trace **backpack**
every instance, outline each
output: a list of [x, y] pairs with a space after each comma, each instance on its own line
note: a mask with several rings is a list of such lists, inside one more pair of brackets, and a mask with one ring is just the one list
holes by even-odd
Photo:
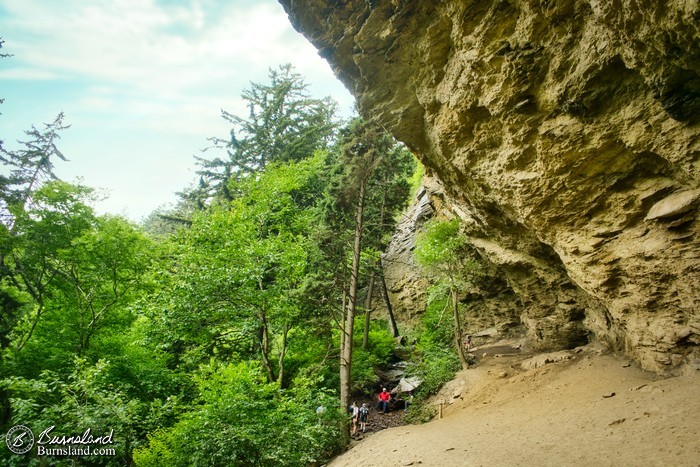
[[365, 416], [369, 413], [369, 409], [366, 407], [362, 407], [358, 410], [360, 411], [360, 415]]

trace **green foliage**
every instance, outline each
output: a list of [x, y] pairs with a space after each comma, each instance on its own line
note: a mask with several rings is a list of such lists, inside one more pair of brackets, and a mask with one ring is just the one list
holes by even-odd
[[338, 383], [337, 367], [335, 359], [331, 359], [336, 347], [330, 328], [325, 320], [318, 318], [309, 318], [304, 328], [291, 329], [289, 337], [289, 345], [286, 357], [286, 367], [293, 385], [297, 379], [309, 379], [317, 382], [321, 388], [336, 390]]
[[461, 313], [462, 304], [454, 302], [456, 292], [468, 286], [476, 273], [476, 266], [471, 258], [465, 256], [466, 238], [459, 233], [459, 224], [457, 220], [450, 222], [430, 222], [417, 241], [415, 256], [421, 264], [434, 274], [435, 280], [434, 285], [429, 288], [428, 305], [422, 319], [422, 330], [416, 352], [419, 357], [408, 369], [409, 373], [418, 377], [423, 381], [416, 394], [414, 402], [405, 415], [404, 420], [409, 423], [421, 423], [429, 421], [434, 415], [434, 409], [426, 404], [428, 397], [437, 393], [444, 384], [452, 379], [461, 366], [460, 359], [454, 350], [455, 340], [455, 328], [460, 322], [453, 317], [454, 307]]
[[417, 163], [414, 171], [408, 181], [410, 188], [409, 195], [409, 199], [412, 199], [416, 194], [422, 185], [422, 183], [425, 172], [424, 166], [420, 163]]
[[415, 395], [417, 405], [431, 395], [436, 394], [442, 385], [453, 378], [459, 367], [459, 360], [451, 348], [454, 330], [450, 314], [450, 299], [441, 295], [441, 298], [431, 300], [422, 318], [422, 329], [416, 349], [417, 359], [406, 369], [409, 374], [419, 377], [423, 382]]
[[[109, 335], [111, 330], [127, 328], [133, 317], [127, 306], [138, 292], [152, 252], [152, 244], [125, 219], [113, 217], [94, 218], [91, 210], [82, 211], [83, 206], [80, 211], [51, 209], [21, 224], [23, 248], [14, 250], [11, 259], [22, 268], [20, 275], [32, 301], [27, 306], [30, 310], [17, 325], [14, 332], [16, 345], [8, 356], [16, 374], [30, 375], [38, 368], [47, 367], [58, 371], [75, 355], [93, 355], [96, 360], [102, 353], [99, 346], [101, 335]], [[59, 182], [53, 182], [42, 189], [53, 188]], [[35, 197], [40, 201], [41, 193]]]
[[33, 204], [33, 195], [43, 184], [56, 178], [53, 171], [55, 158], [66, 160], [58, 148], [56, 143], [60, 138], [60, 132], [68, 128], [63, 122], [64, 116], [61, 112], [53, 122], [44, 125], [44, 130], [39, 130], [33, 126], [25, 133], [28, 139], [21, 142], [21, 148], [10, 152], [0, 147], [0, 161], [5, 169], [9, 169], [9, 173], [0, 175], [0, 201], [1, 215], [0, 222], [11, 229], [13, 218], [23, 212], [26, 206]]
[[271, 381], [276, 380], [283, 369], [284, 359], [289, 331], [304, 321], [303, 293], [309, 268], [309, 255], [313, 253], [314, 245], [306, 234], [310, 229], [312, 218], [310, 211], [312, 187], [317, 183], [317, 175], [323, 163], [323, 154], [299, 162], [271, 166], [257, 179], [237, 183], [243, 195], [233, 201], [229, 209], [220, 208], [195, 216], [191, 227], [172, 239], [172, 261], [168, 271], [159, 278], [168, 285], [169, 294], [158, 293], [148, 301], [148, 312], [156, 321], [154, 340], [159, 342], [181, 362], [193, 368], [215, 356], [222, 359], [260, 357]]
[[351, 373], [352, 377], [351, 393], [364, 392], [371, 393], [373, 386], [377, 383], [378, 379], [374, 369], [384, 363], [372, 353], [362, 348], [358, 344], [353, 351]]
[[448, 295], [439, 287], [431, 287], [429, 290], [427, 307], [422, 317], [423, 329], [421, 338], [421, 342], [424, 342], [426, 347], [447, 347], [451, 345], [454, 334], [454, 324], [451, 318], [451, 303]]
[[[32, 127], [21, 150], [2, 152], [2, 160], [10, 170], [0, 186], [0, 200], [3, 222], [0, 228], [0, 298], [3, 303], [2, 353], [0, 371], [0, 400], [3, 410], [3, 428], [22, 423], [34, 429], [35, 435], [55, 424], [55, 433], [69, 436], [87, 430], [115, 430], [116, 457], [94, 458], [80, 457], [83, 462], [123, 465], [129, 461], [132, 448], [147, 428], [144, 415], [151, 412], [149, 395], [134, 396], [131, 384], [144, 381], [145, 367], [161, 364], [143, 347], [137, 360], [142, 368], [134, 368], [135, 359], [131, 359], [131, 381], [123, 373], [116, 378], [115, 367], [106, 361], [111, 357], [124, 358], [124, 349], [139, 347], [136, 342], [125, 340], [135, 316], [129, 306], [142, 290], [142, 278], [149, 264], [155, 246], [126, 220], [109, 216], [97, 217], [90, 205], [94, 198], [93, 189], [57, 180], [53, 172], [53, 158], [65, 159], [56, 146], [60, 131], [66, 128], [60, 116], [41, 132]], [[159, 381], [151, 381], [153, 387], [168, 388], [167, 379], [161, 372]], [[49, 459], [52, 464], [72, 464], [75, 458]], [[6, 458], [8, 463], [21, 462], [21, 457]], [[39, 463], [37, 458], [29, 458], [30, 463]]]
[[424, 231], [419, 234], [416, 243], [415, 256], [419, 263], [426, 267], [436, 269], [444, 274], [451, 272], [449, 268], [448, 264], [456, 261], [455, 257], [459, 251], [466, 243], [466, 239], [459, 234], [459, 220], [455, 219], [451, 221], [431, 221], [425, 227]]
[[247, 465], [256, 466], [277, 465], [302, 466], [327, 460], [338, 447], [338, 412], [331, 409], [320, 415], [315, 412], [318, 406], [333, 407], [333, 395], [300, 384], [292, 390], [280, 390], [277, 384], [266, 383], [262, 372], [253, 366], [242, 363], [234, 365], [211, 365], [204, 367], [196, 379], [202, 399], [171, 428], [160, 430], [149, 436], [149, 446], [135, 450], [134, 457], [137, 465], [147, 466], [226, 465]]
[[[368, 345], [367, 349], [363, 349], [360, 345], [356, 345], [353, 353], [352, 368], [352, 392], [363, 392], [369, 395], [374, 393], [375, 385], [379, 381], [374, 369], [385, 366], [393, 359], [396, 345], [395, 340], [387, 330], [386, 323], [373, 321], [369, 333]], [[360, 343], [362, 339], [362, 328], [361, 323], [355, 322], [355, 337], [356, 343]]]
[[131, 397], [144, 401], [166, 400], [178, 393], [182, 388], [191, 384], [189, 377], [180, 372], [169, 370], [170, 362], [169, 355], [150, 346], [146, 345], [149, 323], [145, 317], [140, 316], [126, 327], [126, 332], [100, 336], [100, 348], [102, 353], [110, 357], [109, 374], [110, 379], [117, 384]]
[[335, 229], [353, 229], [354, 215], [361, 186], [365, 185], [366, 207], [365, 219], [370, 231], [367, 236], [371, 241], [380, 242], [386, 233], [393, 231], [394, 224], [392, 217], [406, 205], [410, 188], [407, 179], [415, 169], [416, 161], [412, 154], [404, 147], [399, 144], [385, 131], [373, 123], [356, 118], [340, 131], [340, 136], [335, 148], [329, 155], [330, 177], [324, 207], [324, 221]]
[[[375, 125], [358, 120], [349, 125], [335, 146], [334, 103], [309, 97], [303, 79], [287, 66], [270, 72], [270, 84], [254, 84], [243, 96], [250, 114], [245, 118], [223, 113], [232, 126], [231, 139], [214, 141], [227, 152], [224, 158], [201, 162], [200, 185], [188, 191], [177, 207], [156, 213], [138, 227], [119, 217], [95, 215], [93, 189], [56, 180], [52, 162], [64, 157], [57, 147], [60, 131], [66, 128], [61, 115], [41, 131], [32, 127], [21, 150], [0, 152], [6, 171], [0, 177], [0, 292], [0, 407], [5, 429], [18, 424], [28, 425], [37, 434], [53, 424], [61, 435], [114, 430], [116, 457], [21, 457], [2, 452], [4, 464], [99, 465], [316, 465], [327, 461], [338, 450], [346, 414], [338, 409], [339, 364], [337, 314], [347, 294], [350, 264], [356, 263], [355, 294], [366, 286], [406, 198], [415, 162], [411, 154]], [[395, 342], [382, 323], [372, 323], [366, 348], [353, 354], [353, 389], [368, 391], [376, 382], [375, 368], [393, 359]], [[365, 185], [363, 248], [352, 249], [359, 177]], [[353, 339], [363, 340], [359, 322]]]
[[459, 370], [459, 362], [454, 353], [443, 350], [436, 349], [424, 350], [423, 359], [415, 370], [416, 374], [420, 376], [423, 382], [419, 390], [416, 395], [419, 399], [424, 398], [437, 393], [444, 384], [454, 378], [455, 373]]
[[197, 212], [204, 209], [205, 205], [197, 205], [191, 200], [181, 196], [176, 205], [170, 208], [163, 206], [153, 211], [140, 222], [142, 229], [148, 234], [157, 239], [164, 239], [170, 236], [178, 233], [182, 230], [188, 228], [191, 224], [192, 216]]
[[414, 253], [417, 260], [433, 277], [434, 282], [429, 299], [442, 301], [446, 296], [450, 298], [454, 332], [453, 344], [463, 368], [468, 368], [469, 364], [462, 345], [461, 311], [460, 310], [459, 293], [468, 290], [481, 272], [470, 250], [466, 236], [460, 232], [459, 219], [451, 221], [432, 221], [427, 224], [424, 231], [417, 238]]
[[[342, 323], [345, 335], [353, 334], [354, 324], [358, 306], [358, 291], [376, 273], [377, 261], [372, 261], [369, 265], [363, 260], [384, 248], [389, 232], [394, 228], [394, 216], [405, 204], [408, 190], [407, 177], [413, 169], [414, 161], [411, 154], [395, 142], [390, 136], [374, 123], [356, 119], [341, 130], [338, 143], [329, 158], [330, 177], [320, 211], [322, 226], [317, 237], [322, 254], [326, 285], [321, 285], [324, 300], [329, 303], [338, 323]], [[340, 344], [340, 390], [341, 405], [348, 405], [349, 394], [358, 384], [364, 385], [372, 378], [367, 369], [371, 367], [371, 360], [361, 352], [355, 357], [353, 339], [341, 339]], [[363, 365], [349, 365], [357, 357], [363, 361]], [[371, 274], [362, 274], [369, 270]]]
[[380, 360], [384, 364], [389, 362], [393, 358], [396, 347], [396, 341], [388, 331], [388, 327], [384, 321], [372, 321], [369, 333], [369, 341], [368, 350]]
[[414, 400], [404, 416], [404, 422], [409, 423], [423, 423], [429, 421], [435, 415], [433, 408], [426, 404], [428, 397], [437, 393], [444, 384], [453, 379], [456, 373], [460, 368], [460, 362], [454, 352], [447, 350], [443, 347], [428, 345], [418, 347], [417, 352], [420, 356], [419, 360], [408, 367], [407, 373], [420, 378], [422, 382], [414, 396]]
[[427, 223], [423, 231], [418, 234], [414, 254], [419, 264], [427, 270], [434, 278], [435, 291], [442, 289], [447, 292], [466, 289], [480, 273], [478, 265], [474, 259], [466, 236], [460, 232], [459, 218], [448, 221], [431, 220]]
[[[13, 424], [26, 424], [37, 436], [43, 431], [54, 425], [53, 436], [81, 434], [90, 429], [95, 436], [107, 435], [112, 429], [114, 444], [108, 445], [117, 451], [117, 456], [94, 457], [80, 456], [80, 459], [95, 465], [122, 465], [128, 461], [130, 445], [135, 441], [136, 428], [139, 421], [142, 406], [136, 399], [131, 399], [117, 386], [110, 381], [108, 374], [109, 362], [100, 361], [93, 365], [84, 359], [76, 358], [72, 363], [71, 373], [64, 377], [45, 369], [37, 378], [31, 379], [19, 377], [6, 378], [2, 383], [3, 388], [11, 391], [13, 395], [10, 400], [13, 413]], [[53, 465], [58, 464], [70, 465], [74, 459], [48, 456], [47, 460]]]

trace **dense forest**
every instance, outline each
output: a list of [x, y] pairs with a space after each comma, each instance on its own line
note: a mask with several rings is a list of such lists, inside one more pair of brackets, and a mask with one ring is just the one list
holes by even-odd
[[[112, 450], [106, 455], [36, 450], [22, 457], [3, 448], [3, 465], [311, 465], [327, 461], [347, 444], [347, 406], [354, 395], [374, 393], [377, 385], [375, 369], [393, 360], [398, 351], [410, 355], [411, 369], [424, 380], [423, 395], [435, 390], [459, 365], [450, 319], [442, 320], [455, 279], [448, 274], [442, 294], [426, 312], [424, 328], [401, 330], [380, 304], [382, 281], [381, 255], [421, 175], [412, 154], [376, 125], [358, 118], [340, 122], [333, 100], [310, 97], [304, 79], [289, 64], [270, 70], [267, 83], [253, 83], [242, 95], [249, 113], [243, 116], [222, 112], [231, 129], [229, 137], [210, 138], [209, 158], [197, 158], [199, 181], [181, 191], [177, 206], [159, 210], [137, 225], [119, 216], [97, 215], [92, 206], [95, 190], [57, 179], [52, 168], [63, 160], [59, 138], [66, 126], [62, 113], [51, 123], [28, 130], [19, 150], [2, 149], [0, 248], [0, 360], [0, 398], [3, 432], [19, 424], [29, 427], [38, 439], [88, 433]], [[426, 264], [436, 264], [430, 248], [452, 242], [436, 237], [422, 247]], [[411, 332], [410, 346], [396, 337]], [[416, 404], [414, 419], [421, 418], [421, 404]]]

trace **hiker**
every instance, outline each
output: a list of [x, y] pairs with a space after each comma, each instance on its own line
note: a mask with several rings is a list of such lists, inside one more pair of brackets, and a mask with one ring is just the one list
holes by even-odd
[[368, 408], [366, 403], [363, 403], [359, 410], [359, 412], [360, 430], [364, 433], [366, 429], [366, 424], [369, 412], [369, 408]]
[[356, 433], [358, 428], [357, 423], [358, 423], [359, 415], [360, 412], [356, 402], [353, 401], [352, 405], [350, 406], [349, 411], [351, 412], [352, 422], [352, 427], [351, 436], [354, 436]]
[[465, 339], [464, 344], [466, 351], [470, 351], [472, 347], [472, 337], [471, 335], [467, 335]]
[[378, 396], [379, 403], [378, 404], [378, 410], [383, 411], [381, 412], [386, 413], [388, 412], [388, 408], [389, 402], [391, 399], [391, 395], [387, 390], [386, 388], [383, 388], [381, 393]]

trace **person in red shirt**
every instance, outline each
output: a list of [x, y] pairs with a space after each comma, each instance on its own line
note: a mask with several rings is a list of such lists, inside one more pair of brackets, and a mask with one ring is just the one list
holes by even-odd
[[378, 396], [379, 403], [378, 404], [378, 410], [382, 411], [385, 413], [389, 412], [388, 411], [388, 404], [391, 399], [391, 395], [387, 390], [386, 388], [383, 388], [381, 393]]

